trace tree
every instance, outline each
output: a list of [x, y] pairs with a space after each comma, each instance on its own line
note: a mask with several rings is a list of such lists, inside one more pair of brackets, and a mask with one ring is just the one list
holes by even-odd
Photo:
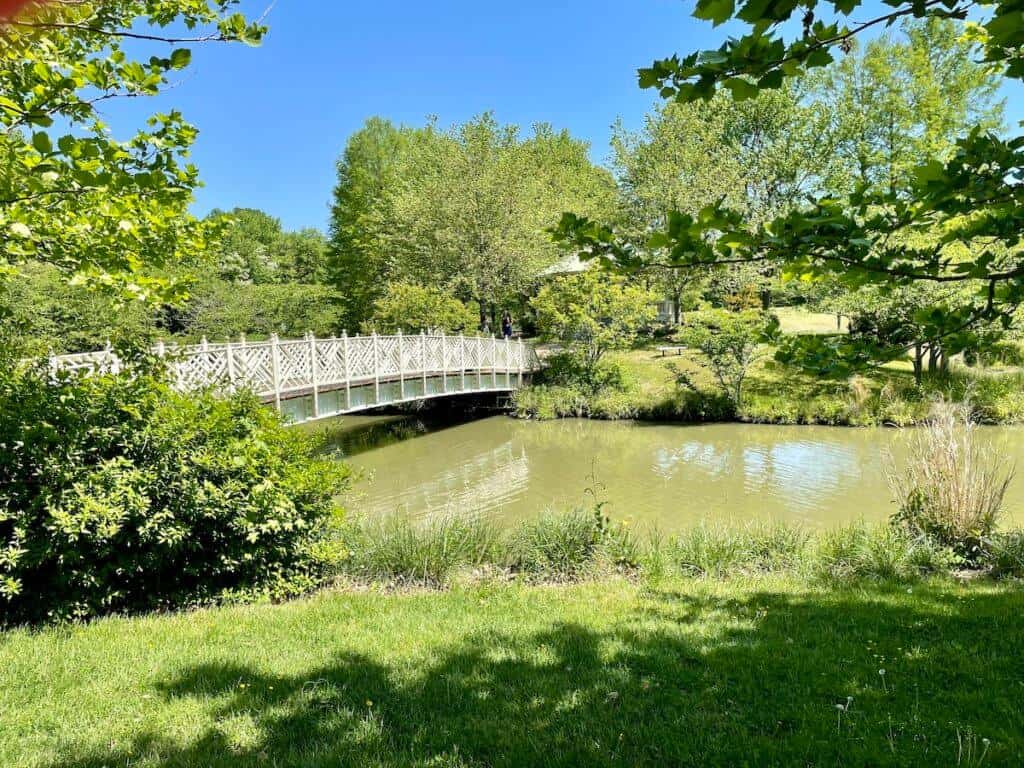
[[36, 6], [30, 14], [5, 19], [0, 48], [5, 64], [0, 70], [0, 232], [4, 232], [0, 270], [9, 274], [30, 259], [45, 262], [76, 278], [116, 290], [133, 298], [155, 301], [180, 298], [183, 283], [155, 273], [155, 269], [205, 249], [210, 230], [187, 214], [199, 173], [186, 159], [197, 130], [174, 110], [153, 115], [133, 136], [113, 138], [100, 110], [108, 99], [155, 96], [168, 84], [168, 76], [189, 66], [191, 44], [212, 41], [260, 42], [266, 28], [230, 11], [231, 3], [220, 0], [115, 0], [102, 3], [62, 2]]
[[[665, 253], [668, 265], [683, 269], [712, 264], [781, 263], [788, 274], [814, 279], [833, 275], [852, 289], [867, 284], [890, 286], [919, 282], [963, 283], [975, 298], [971, 304], [938, 309], [934, 319], [941, 336], [954, 336], [979, 323], [1010, 322], [1024, 294], [1024, 136], [1005, 140], [979, 126], [958, 140], [947, 157], [922, 158], [901, 190], [860, 186], [846, 197], [820, 191], [799, 208], [751, 229], [743, 216], [723, 202], [702, 209], [697, 216], [674, 210], [661, 230], [651, 235], [641, 249], [610, 227], [572, 214], [564, 217], [557, 235], [576, 249], [634, 270], [651, 261], [650, 254]], [[818, 5], [769, 4], [737, 6], [720, 0], [698, 0], [695, 16], [721, 23], [735, 17], [752, 25], [748, 34], [728, 40], [716, 50], [660, 60], [639, 72], [642, 87], [657, 87], [662, 97], [687, 103], [710, 98], [722, 88], [739, 101], [779, 88], [789, 79], [832, 63], [835, 49], [849, 50], [855, 37], [866, 29], [906, 18], [964, 18], [967, 6], [939, 2], [893, 3], [891, 11], [848, 28], [841, 21], [859, 8], [859, 0], [835, 6], [834, 19], [827, 22], [817, 19]], [[1018, 0], [976, 3], [989, 14], [979, 22], [962, 26], [972, 56], [983, 57], [997, 75], [1024, 80], [1024, 25]], [[803, 357], [817, 371], [841, 375], [866, 362], [866, 349], [838, 340], [815, 339]], [[799, 8], [803, 18], [802, 34], [788, 43], [782, 33]], [[909, 233], [921, 238], [912, 245], [896, 236]]]
[[267, 283], [275, 281], [281, 268], [276, 249], [283, 233], [280, 220], [258, 209], [244, 208], [234, 208], [228, 213], [215, 208], [208, 216], [208, 220], [222, 225], [220, 237], [214, 255], [220, 277], [231, 282], [246, 283]]
[[161, 324], [166, 331], [195, 341], [204, 336], [212, 340], [236, 339], [243, 334], [253, 337], [266, 337], [272, 334], [295, 338], [310, 331], [319, 336], [337, 335], [342, 329], [341, 297], [327, 286], [289, 283], [277, 284], [237, 284], [210, 276], [199, 280], [185, 302], [165, 309]]
[[408, 332], [428, 331], [435, 332], [439, 330], [450, 333], [472, 330], [477, 322], [475, 310], [442, 290], [408, 283], [397, 282], [388, 285], [384, 294], [375, 302], [372, 320], [365, 324], [368, 330], [391, 334], [401, 331]]
[[220, 235], [214, 250], [214, 259], [219, 277], [232, 282], [261, 284], [286, 282], [314, 284], [323, 282], [327, 276], [327, 241], [319, 230], [308, 228], [295, 232], [285, 232], [279, 219], [260, 210], [248, 208], [236, 208], [229, 212], [213, 209], [207, 219], [220, 225]]
[[[618, 127], [613, 138], [614, 163], [623, 193], [628, 223], [623, 229], [636, 244], [643, 244], [652, 232], [664, 227], [671, 210], [695, 215], [706, 206], [724, 200], [754, 225], [793, 209], [806, 196], [833, 158], [824, 112], [794, 86], [738, 103], [723, 96], [695, 104], [667, 103], [647, 117], [643, 131], [633, 135]], [[733, 265], [719, 269], [730, 273], [716, 278], [734, 287], [736, 296], [751, 292], [765, 308], [770, 304], [771, 292], [776, 283], [772, 263], [751, 266]], [[696, 272], [656, 266], [652, 269], [656, 282], [677, 305], [687, 289], [704, 276]]]
[[655, 306], [656, 297], [648, 291], [621, 278], [607, 274], [599, 270], [590, 270], [577, 274], [559, 277], [543, 287], [531, 303], [538, 316], [538, 324], [543, 338], [560, 342], [568, 346], [591, 381], [606, 351], [628, 347], [635, 341], [643, 328], [653, 321], [656, 315]]
[[117, 346], [146, 344], [153, 340], [157, 331], [157, 308], [144, 302], [118, 303], [106, 292], [70, 283], [57, 267], [33, 261], [19, 265], [18, 272], [5, 283], [3, 301], [7, 313], [0, 319], [0, 348], [12, 349], [20, 357], [83, 352], [102, 348], [107, 341]]
[[999, 79], [988, 65], [974, 61], [975, 48], [952, 20], [932, 18], [917, 22], [904, 22], [902, 37], [888, 33], [867, 43], [861, 51], [856, 44], [847, 55], [809, 80], [810, 95], [830, 118], [825, 130], [833, 160], [822, 180], [822, 190], [847, 195], [861, 186], [895, 193], [907, 191], [920, 158], [950, 159], [957, 137], [979, 125], [985, 130], [999, 130], [1003, 123], [1003, 102], [996, 100]]
[[[547, 232], [565, 208], [574, 207], [604, 216], [615, 212], [615, 187], [611, 175], [590, 163], [587, 145], [545, 125], [536, 126], [532, 136], [522, 139], [516, 127], [499, 125], [490, 113], [464, 124], [445, 131], [432, 124], [423, 129], [402, 131], [395, 163], [389, 168], [383, 193], [372, 199], [372, 211], [364, 216], [374, 234], [359, 261], [348, 268], [357, 273], [362, 263], [380, 286], [387, 279], [434, 285], [478, 306], [480, 328], [495, 324], [499, 310], [524, 303], [540, 272], [561, 256]], [[352, 215], [340, 197], [341, 212]]]
[[328, 243], [322, 232], [314, 228], [305, 228], [300, 231], [283, 233], [278, 244], [282, 276], [286, 281], [304, 284], [322, 284], [328, 281]]
[[963, 286], [919, 283], [882, 291], [876, 286], [868, 286], [855, 293], [846, 292], [831, 299], [828, 304], [833, 310], [850, 318], [849, 333], [858, 345], [864, 347], [873, 346], [870, 356], [873, 361], [882, 362], [906, 357], [909, 350], [916, 382], [920, 384], [926, 371], [931, 374], [947, 371], [951, 356], [967, 350], [974, 352], [999, 340], [1001, 336], [999, 327], [980, 324], [955, 335], [942, 335], [941, 328], [932, 322], [935, 311], [960, 304], [965, 300]]
[[330, 249], [327, 268], [330, 282], [345, 295], [347, 323], [354, 328], [371, 316], [374, 302], [380, 297], [390, 273], [389, 255], [382, 242], [381, 224], [389, 219], [384, 209], [388, 202], [388, 195], [400, 181], [396, 167], [410, 130], [397, 128], [388, 121], [374, 116], [358, 131], [349, 138], [344, 151], [337, 164], [337, 183], [334, 190], [330, 224]]
[[720, 310], [701, 314], [701, 318], [693, 321], [683, 334], [683, 342], [703, 353], [718, 384], [739, 410], [743, 404], [743, 387], [751, 367], [763, 354], [760, 345], [778, 322], [768, 319], [760, 312], [729, 312]]

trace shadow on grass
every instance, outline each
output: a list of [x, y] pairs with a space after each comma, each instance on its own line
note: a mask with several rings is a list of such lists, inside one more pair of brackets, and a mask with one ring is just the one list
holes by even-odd
[[167, 700], [199, 699], [215, 724], [187, 745], [165, 741], [159, 733], [141, 733], [127, 750], [84, 754], [55, 768], [139, 765], [180, 766], [374, 766], [823, 765], [1020, 765], [1024, 759], [1024, 591], [1012, 589], [958, 590], [903, 586], [802, 593], [748, 593], [741, 599], [715, 599], [668, 591], [651, 591], [630, 616], [599, 631], [578, 624], [554, 623], [537, 632], [480, 631], [423, 656], [422, 667], [391, 668], [360, 654], [344, 655], [295, 677], [266, 675], [244, 665], [198, 664], [160, 688]]

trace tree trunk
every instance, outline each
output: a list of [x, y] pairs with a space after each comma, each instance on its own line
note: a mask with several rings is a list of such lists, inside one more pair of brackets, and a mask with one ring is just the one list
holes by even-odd
[[478, 302], [479, 310], [479, 330], [483, 333], [487, 331], [487, 306], [485, 300], [479, 298]]
[[915, 344], [914, 351], [913, 366], [915, 382], [918, 386], [922, 383], [923, 363], [923, 353], [922, 344], [919, 342]]
[[673, 302], [673, 311], [674, 325], [679, 327], [681, 320], [681, 296], [682, 290], [676, 291], [672, 298]]
[[928, 349], [929, 349], [928, 356], [928, 372], [933, 375], [938, 369], [939, 355], [940, 353], [938, 347], [932, 343], [930, 343]]

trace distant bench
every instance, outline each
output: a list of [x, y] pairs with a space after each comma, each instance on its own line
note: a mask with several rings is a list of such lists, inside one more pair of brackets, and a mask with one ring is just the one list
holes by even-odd
[[670, 353], [673, 353], [677, 355], [681, 355], [681, 353], [687, 348], [684, 346], [659, 346], [655, 349], [662, 354], [660, 355], [663, 357]]

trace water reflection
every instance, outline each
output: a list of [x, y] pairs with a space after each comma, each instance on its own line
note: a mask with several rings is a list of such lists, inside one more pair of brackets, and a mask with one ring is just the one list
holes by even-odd
[[[459, 512], [485, 514], [507, 521], [582, 502], [595, 474], [615, 516], [650, 522], [668, 531], [707, 519], [740, 522], [755, 519], [779, 519], [823, 527], [860, 518], [883, 519], [893, 511], [884, 475], [885, 457], [890, 451], [899, 461], [905, 451], [905, 439], [897, 430], [863, 430], [816, 427], [781, 427], [729, 424], [695, 426], [574, 420], [528, 424], [501, 416], [459, 424], [349, 416], [344, 423], [350, 428], [335, 435], [335, 442], [368, 477], [352, 505], [372, 515], [399, 511], [420, 517]], [[995, 440], [1024, 467], [1023, 431], [1008, 428], [986, 430], [987, 439]], [[1011, 509], [1020, 509], [1024, 494], [1018, 483], [1009, 494]]]

